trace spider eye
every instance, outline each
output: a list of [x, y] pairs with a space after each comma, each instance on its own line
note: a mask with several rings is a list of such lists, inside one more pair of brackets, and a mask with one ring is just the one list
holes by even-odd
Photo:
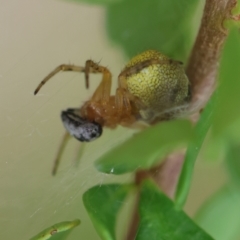
[[69, 134], [73, 136], [78, 140], [82, 142], [89, 142], [94, 140], [101, 136], [102, 132], [102, 126], [99, 124], [95, 122], [89, 122], [88, 120], [81, 118], [77, 113], [76, 115], [75, 109], [67, 109], [66, 111], [62, 111], [61, 116], [62, 121], [65, 128], [69, 133]]

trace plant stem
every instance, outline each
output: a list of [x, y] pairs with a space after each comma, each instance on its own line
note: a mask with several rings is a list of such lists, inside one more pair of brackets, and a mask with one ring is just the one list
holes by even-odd
[[223, 46], [225, 41], [228, 34], [228, 30], [224, 26], [224, 21], [229, 20], [234, 18], [231, 13], [232, 9], [236, 6], [237, 2], [236, 0], [206, 0], [205, 6], [202, 19], [200, 28], [194, 45], [191, 53], [186, 71], [187, 75], [189, 78], [191, 85], [192, 94], [191, 109], [195, 110], [199, 110], [204, 107], [206, 103], [215, 89], [220, 57]]

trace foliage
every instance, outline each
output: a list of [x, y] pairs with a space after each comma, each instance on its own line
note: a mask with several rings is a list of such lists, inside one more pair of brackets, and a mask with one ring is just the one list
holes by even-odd
[[97, 4], [106, 8], [106, 16], [105, 20], [108, 37], [115, 43], [121, 46], [128, 57], [132, 57], [145, 50], [152, 49], [158, 50], [174, 59], [178, 59], [185, 62], [190, 51], [194, 40], [194, 35], [196, 31], [193, 27], [192, 22], [196, 18], [194, 18], [199, 2], [198, 0], [181, 0], [181, 4], [178, 0], [170, 1], [148, 0], [149, 1], [141, 0], [136, 1], [134, 0], [68, 0], [66, 1], [85, 2], [92, 4]]
[[99, 186], [95, 186], [84, 193], [83, 198], [83, 202], [96, 229], [102, 239], [112, 240], [116, 239], [115, 233], [115, 229], [117, 214], [122, 206], [127, 195], [130, 191], [132, 187], [129, 185], [112, 184], [108, 185], [103, 185], [99, 190]]
[[[144, 169], [149, 168], [164, 159], [164, 157], [178, 147], [183, 147], [186, 142], [190, 141], [192, 134], [192, 129], [191, 125], [189, 121], [181, 120], [177, 120], [179, 121], [174, 121], [162, 123], [147, 129], [137, 134], [127, 141], [121, 145], [113, 149], [103, 156], [97, 160], [96, 165], [97, 169], [102, 172], [116, 174], [121, 174], [134, 171], [137, 169]], [[148, 144], [149, 141], [152, 144]]]
[[31, 240], [49, 240], [47, 239], [56, 240], [66, 240], [69, 234], [72, 230], [74, 228], [80, 224], [80, 220], [73, 220], [75, 221], [71, 221], [61, 222], [56, 224], [50, 227], [49, 227], [38, 234], [30, 239]]

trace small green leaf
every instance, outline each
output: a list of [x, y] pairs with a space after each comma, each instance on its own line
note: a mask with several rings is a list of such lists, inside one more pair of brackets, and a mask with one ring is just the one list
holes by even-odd
[[176, 210], [174, 203], [161, 192], [158, 189], [153, 183], [149, 181], [145, 181], [142, 186], [140, 193], [140, 203], [139, 207], [140, 215], [140, 221], [139, 228], [137, 234], [136, 240], [144, 240], [148, 239], [155, 240], [213, 240], [213, 238], [211, 237], [200, 228], [182, 211]]
[[191, 139], [192, 135], [192, 126], [190, 122], [185, 120], [177, 120], [175, 121], [163, 122], [149, 128], [141, 132], [136, 134], [131, 138], [122, 144], [118, 146], [114, 149], [108, 152], [95, 162], [95, 164], [98, 170], [106, 173], [119, 174], [130, 172], [140, 168], [141, 169], [150, 168], [155, 164], [160, 162], [166, 155], [178, 147], [182, 147]]
[[240, 227], [239, 229], [240, 223], [240, 196], [239, 189], [229, 186], [222, 189], [210, 199], [207, 202], [199, 211], [195, 218], [196, 222], [204, 229], [210, 233], [215, 239], [220, 240], [227, 240], [240, 239]]
[[110, 185], [105, 185], [95, 186], [84, 193], [83, 198], [83, 202], [88, 213], [96, 230], [103, 240], [115, 240], [115, 230], [116, 220], [117, 214], [124, 202], [123, 202], [127, 195], [133, 187], [132, 185], [108, 184]]
[[195, 163], [200, 150], [207, 133], [212, 124], [213, 109], [215, 105], [215, 100], [216, 94], [213, 95], [213, 96], [206, 107], [201, 115], [200, 119], [195, 127], [195, 136], [193, 140], [189, 144], [186, 154], [185, 159], [179, 179], [176, 191], [175, 197], [176, 201], [176, 205], [181, 209], [184, 205], [186, 201], [189, 191], [191, 183]]
[[78, 220], [71, 221], [67, 221], [59, 223], [56, 224], [44, 230], [34, 237], [33, 237], [29, 240], [49, 240], [47, 239], [56, 240], [65, 240], [73, 228], [74, 228], [80, 224], [80, 220], [76, 219]]

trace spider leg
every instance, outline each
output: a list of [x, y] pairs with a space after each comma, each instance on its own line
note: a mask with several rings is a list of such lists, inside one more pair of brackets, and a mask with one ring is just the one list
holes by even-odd
[[70, 134], [67, 132], [66, 131], [63, 137], [57, 153], [56, 159], [55, 159], [52, 171], [52, 175], [55, 175], [56, 173], [61, 160], [62, 155], [64, 151], [68, 141], [70, 138]]
[[116, 91], [115, 102], [116, 108], [119, 116], [122, 116], [123, 114], [127, 116], [131, 115], [132, 108], [131, 106], [130, 99], [130, 95], [127, 90], [126, 83], [126, 77], [125, 76], [120, 74], [118, 79], [119, 83], [119, 86]]
[[126, 89], [119, 87], [116, 91], [115, 102], [117, 114], [119, 121], [119, 123], [123, 126], [128, 127], [132, 127], [132, 126], [136, 121], [136, 111], [134, 107], [132, 106], [131, 101], [131, 97], [129, 93], [128, 93]]
[[85, 72], [85, 76], [86, 88], [90, 87], [89, 86], [89, 73], [102, 73], [103, 75], [102, 80], [98, 87], [95, 91], [92, 97], [92, 100], [97, 101], [102, 101], [102, 103], [104, 103], [108, 102], [110, 96], [111, 84], [111, 76], [112, 78], [110, 71], [105, 67], [99, 65], [91, 60], [87, 60], [89, 61], [86, 61], [85, 67], [78, 66], [65, 64], [60, 65], [47, 75], [40, 83], [34, 92], [34, 95], [36, 95], [45, 83], [51, 79], [56, 74], [61, 71]]
[[79, 148], [75, 158], [74, 160], [74, 164], [76, 168], [77, 168], [80, 163], [81, 160], [85, 150], [86, 144], [86, 142], [82, 142]]
[[89, 84], [89, 73], [102, 73], [102, 80], [101, 82], [95, 91], [91, 99], [91, 101], [99, 102], [99, 101], [103, 104], [107, 104], [109, 100], [111, 88], [111, 80], [112, 76], [110, 70], [109, 72], [108, 68], [101, 66], [97, 63], [96, 63], [91, 60], [87, 60], [89, 61], [86, 61], [85, 69], [85, 73], [86, 85], [88, 88]]
[[120, 115], [123, 113], [123, 109], [125, 113], [126, 113], [131, 111], [131, 107], [130, 100], [126, 91], [124, 88], [119, 87], [118, 89], [117, 87], [115, 101], [117, 110]]
[[84, 72], [85, 70], [85, 68], [83, 67], [73, 65], [63, 64], [57, 67], [44, 78], [40, 83], [34, 92], [34, 95], [36, 95], [45, 83], [48, 81], [55, 75], [59, 72], [62, 71], [67, 71], [80, 72]]

